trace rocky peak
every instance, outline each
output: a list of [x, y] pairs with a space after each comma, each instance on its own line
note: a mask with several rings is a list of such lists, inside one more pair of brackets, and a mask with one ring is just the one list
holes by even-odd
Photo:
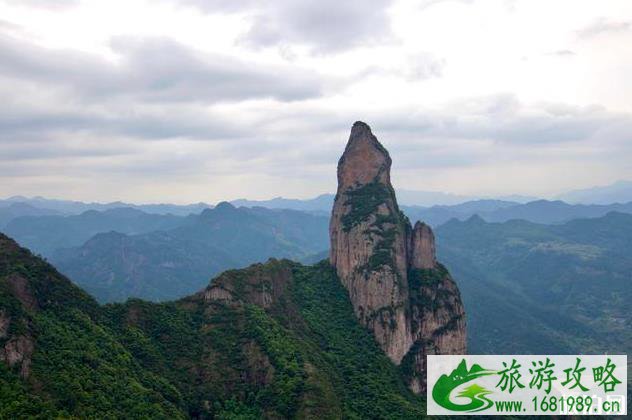
[[338, 190], [346, 190], [377, 181], [383, 184], [390, 184], [390, 175], [391, 159], [388, 153], [372, 133], [370, 127], [364, 122], [356, 121], [352, 127], [350, 137], [344, 152], [338, 163]]
[[406, 274], [407, 231], [411, 228], [397, 206], [394, 191], [390, 183], [391, 157], [364, 122], [355, 122], [348, 143], [338, 165], [338, 187], [330, 223], [330, 260], [348, 291], [358, 320], [373, 330], [377, 341], [392, 360], [398, 364], [412, 344], [405, 320], [405, 303], [407, 299]]
[[431, 227], [418, 221], [414, 228], [399, 209], [390, 179], [391, 157], [364, 122], [356, 122], [352, 128], [350, 137], [344, 152], [338, 163], [338, 187], [330, 222], [330, 262], [335, 268], [342, 283], [347, 289], [356, 315], [360, 322], [372, 331], [379, 345], [395, 364], [405, 364], [409, 385], [416, 393], [425, 390], [425, 356], [430, 353], [448, 353], [461, 354], [465, 352], [465, 326], [464, 313], [458, 289], [447, 271], [436, 261], [434, 238]]
[[431, 269], [436, 267], [437, 263], [436, 259], [435, 240], [433, 232], [431, 228], [423, 222], [417, 221], [413, 229], [411, 236], [411, 241], [409, 245], [409, 264], [411, 268], [424, 269]]

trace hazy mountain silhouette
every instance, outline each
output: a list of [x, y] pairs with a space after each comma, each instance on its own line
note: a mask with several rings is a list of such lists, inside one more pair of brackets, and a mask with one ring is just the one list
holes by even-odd
[[488, 223], [476, 215], [466, 221], [454, 220], [439, 227], [436, 232], [438, 254], [458, 279], [468, 317], [469, 350], [473, 353], [515, 354], [520, 353], [548, 354], [617, 352], [628, 353], [632, 350], [632, 317], [628, 308], [632, 293], [629, 274], [632, 270], [632, 215], [612, 212], [600, 218], [578, 219], [559, 225], [546, 225], [517, 220], [500, 223]]
[[80, 245], [96, 234], [104, 232], [115, 231], [127, 234], [137, 234], [174, 228], [184, 223], [186, 218], [180, 216], [151, 214], [132, 208], [115, 208], [103, 211], [89, 210], [78, 215], [64, 216], [55, 215], [47, 216], [29, 216], [17, 217], [7, 224], [3, 231], [34, 252], [50, 257], [56, 250]]
[[14, 196], [6, 199], [0, 199], [0, 208], [8, 206], [15, 203], [22, 203], [40, 209], [46, 209], [57, 213], [69, 215], [76, 215], [91, 210], [101, 211], [118, 208], [126, 207], [141, 210], [147, 213], [158, 214], [171, 214], [185, 216], [192, 213], [199, 213], [206, 208], [212, 207], [211, 205], [204, 203], [182, 205], [163, 203], [165, 204], [135, 204], [118, 201], [109, 203], [87, 202], [68, 200], [52, 199], [41, 197], [34, 197]]
[[632, 181], [627, 181], [621, 180], [609, 185], [575, 190], [562, 194], [558, 196], [559, 199], [570, 203], [593, 204], [601, 204], [624, 203], [632, 201]]
[[55, 210], [39, 208], [20, 202], [10, 204], [5, 207], [0, 207], [0, 229], [4, 229], [7, 224], [16, 218], [23, 216], [33, 216], [56, 215], [61, 213]]
[[225, 202], [212, 209], [206, 209], [199, 215], [192, 215], [183, 220], [177, 220], [180, 226], [172, 229], [133, 235], [111, 232], [98, 234], [79, 247], [57, 250], [50, 259], [59, 269], [100, 301], [123, 301], [129, 297], [138, 297], [153, 300], [166, 300], [178, 298], [194, 292], [206, 285], [210, 277], [226, 269], [243, 267], [254, 262], [264, 261], [271, 257], [301, 259], [327, 248], [328, 244], [327, 218], [291, 210], [273, 210], [261, 208], [237, 208]]

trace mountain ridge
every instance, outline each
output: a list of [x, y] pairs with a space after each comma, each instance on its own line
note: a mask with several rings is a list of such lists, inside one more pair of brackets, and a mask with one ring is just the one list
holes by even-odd
[[[159, 304], [132, 299], [125, 303], [102, 306], [45, 262], [0, 233], [0, 390], [0, 417], [40, 416], [44, 418], [62, 417], [243, 418], [364, 418], [375, 415], [381, 418], [413, 419], [422, 416], [425, 404], [407, 389], [399, 371], [380, 350], [370, 334], [356, 322], [348, 296], [331, 267], [325, 262], [309, 268], [286, 260], [273, 260], [244, 269], [224, 272], [204, 291], [180, 300]], [[230, 290], [230, 300], [214, 290]]]
[[558, 196], [557, 198], [571, 203], [586, 204], [601, 204], [624, 203], [632, 201], [632, 180], [620, 180], [611, 184], [581, 189], [572, 190]]
[[[632, 322], [625, 304], [630, 298], [629, 273], [632, 268], [630, 253], [632, 246], [632, 214], [612, 212], [599, 218], [576, 219], [559, 225], [538, 224], [521, 220], [512, 220], [500, 223], [485, 221], [477, 216], [465, 221], [453, 220], [437, 228], [437, 253], [460, 280], [464, 303], [468, 309], [470, 334], [469, 348], [474, 352], [482, 354], [498, 353], [571, 354], [586, 352], [614, 352], [629, 353], [632, 349], [632, 337], [629, 332]], [[501, 311], [504, 317], [496, 316]]]
[[156, 301], [172, 300], [195, 292], [207, 284], [209, 278], [226, 269], [244, 267], [252, 263], [264, 261], [271, 257], [300, 259], [316, 253], [327, 247], [327, 219], [292, 210], [274, 210], [259, 208], [236, 208], [228, 203], [221, 203], [213, 209], [206, 209], [199, 215], [190, 215], [173, 229], [133, 235], [106, 233], [97, 234], [80, 246], [58, 250], [49, 258], [59, 269], [96, 296], [102, 302], [123, 301], [129, 297], [143, 298]]

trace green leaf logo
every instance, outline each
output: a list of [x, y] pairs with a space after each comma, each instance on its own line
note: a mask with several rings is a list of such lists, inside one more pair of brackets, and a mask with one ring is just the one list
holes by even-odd
[[494, 403], [489, 399], [485, 397], [493, 392], [477, 384], [472, 384], [457, 394], [460, 399], [465, 399], [470, 401], [464, 404], [453, 402], [450, 398], [452, 392], [458, 387], [479, 377], [497, 373], [496, 371], [482, 368], [479, 364], [474, 364], [469, 371], [464, 358], [457, 367], [449, 376], [444, 374], [438, 379], [433, 388], [432, 395], [434, 401], [442, 407], [452, 411], [465, 412], [471, 412], [482, 411], [491, 407]]

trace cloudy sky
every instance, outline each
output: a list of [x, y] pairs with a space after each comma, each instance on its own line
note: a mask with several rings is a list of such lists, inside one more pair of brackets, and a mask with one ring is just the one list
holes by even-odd
[[0, 198], [18, 194], [100, 201], [121, 200], [136, 202], [211, 202], [242, 197], [261, 199], [279, 196], [304, 198], [335, 190], [335, 167], [354, 120], [366, 121], [394, 158], [393, 179], [397, 188], [475, 195], [523, 194], [550, 197], [565, 190], [632, 179], [632, 11], [631, 0], [303, 0], [109, 0], [0, 0]]

